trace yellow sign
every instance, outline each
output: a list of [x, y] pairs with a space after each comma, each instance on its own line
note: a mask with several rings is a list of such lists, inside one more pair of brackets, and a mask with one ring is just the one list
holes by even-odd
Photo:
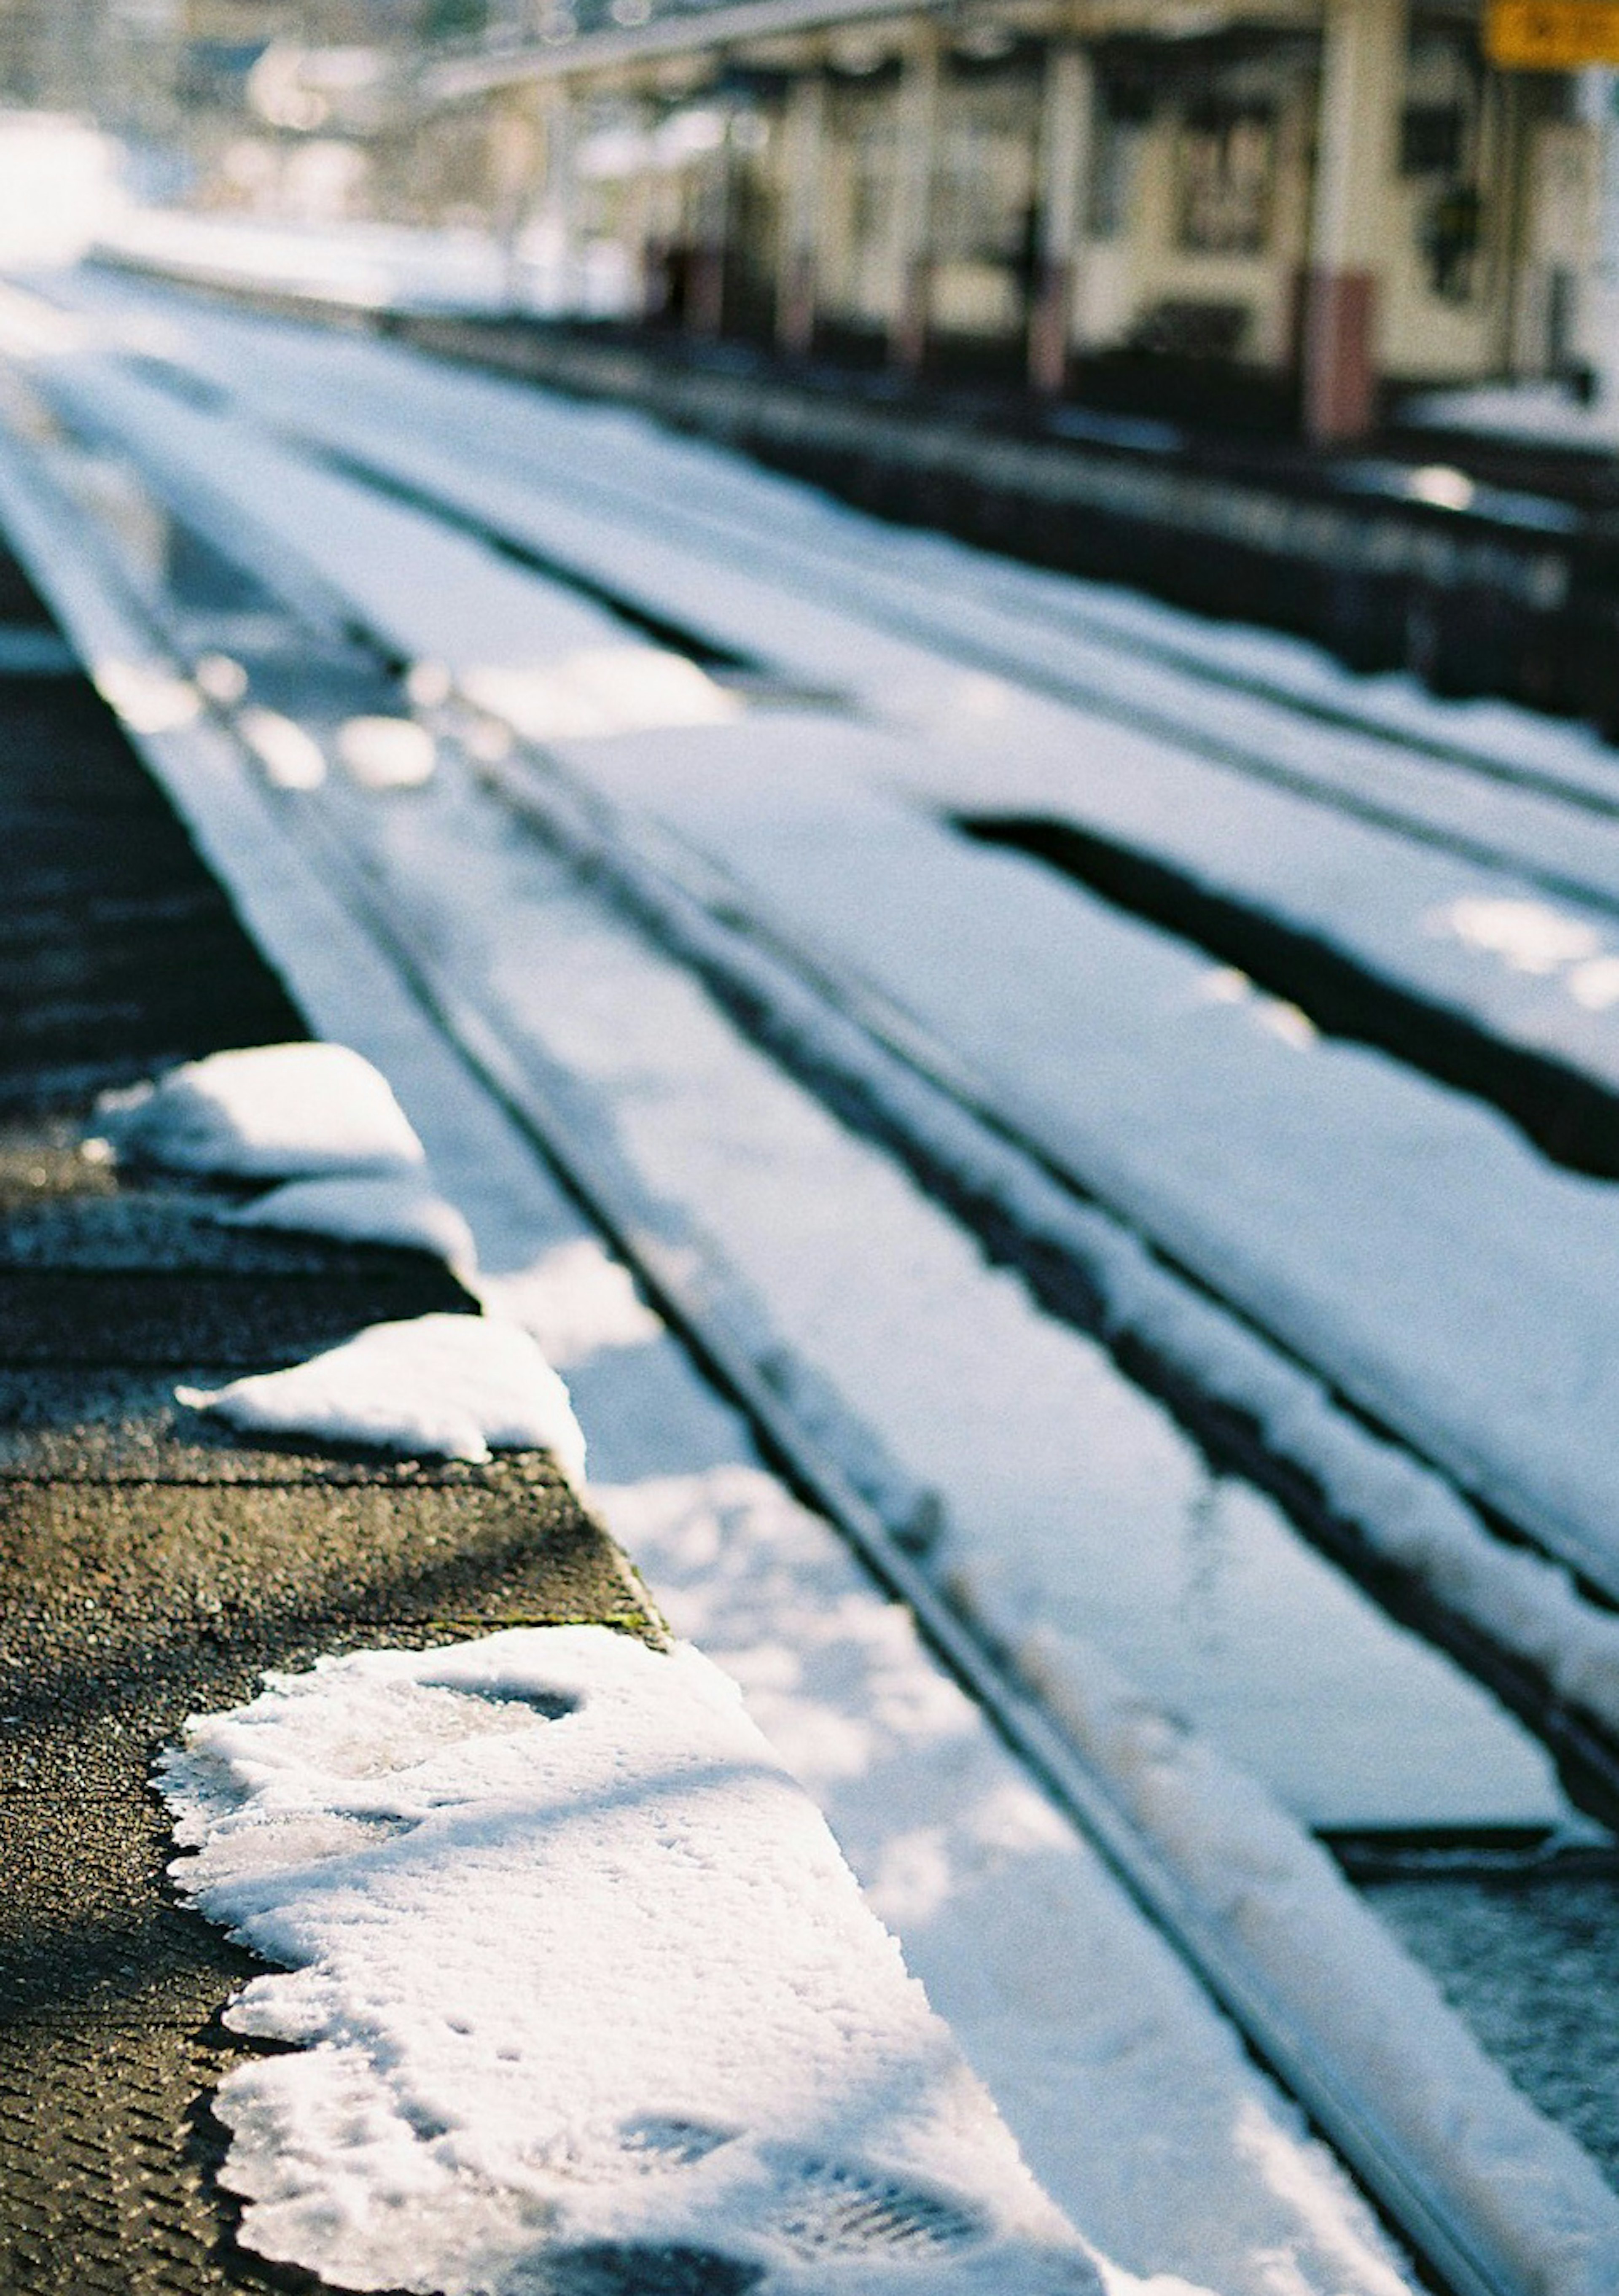
[[1501, 69], [1519, 70], [1573, 70], [1593, 65], [1619, 65], [1619, 0], [1489, 0], [1485, 19], [1484, 45], [1488, 60]]

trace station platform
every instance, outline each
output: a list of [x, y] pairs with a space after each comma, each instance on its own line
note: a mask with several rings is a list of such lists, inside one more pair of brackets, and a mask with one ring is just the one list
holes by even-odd
[[426, 1255], [219, 1226], [218, 1188], [88, 1160], [79, 1146], [98, 1090], [228, 1046], [301, 1037], [302, 1024], [115, 726], [7, 564], [0, 636], [0, 821], [11, 890], [0, 952], [6, 1017], [0, 1042], [0, 1742], [7, 1873], [0, 1953], [5, 1994], [0, 2067], [0, 2286], [64, 2296], [286, 2284], [228, 2241], [228, 2203], [211, 2183], [225, 2144], [205, 2098], [254, 2045], [224, 2029], [221, 2006], [260, 1964], [178, 1901], [164, 1876], [174, 1840], [148, 1779], [153, 1757], [192, 1714], [251, 1696], [264, 1671], [378, 1641], [409, 1649], [509, 1625], [594, 1621], [656, 1638], [661, 1633], [629, 1567], [543, 1455], [440, 1466], [234, 1438], [174, 1402], [175, 1382], [274, 1368], [378, 1320], [473, 1309], [457, 1280]]

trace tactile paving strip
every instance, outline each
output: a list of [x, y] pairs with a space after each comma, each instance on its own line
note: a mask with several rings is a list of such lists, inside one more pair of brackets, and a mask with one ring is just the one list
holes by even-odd
[[[140, 1988], [127, 2005], [127, 2022], [62, 2014], [24, 2021], [0, 2042], [0, 2156], [4, 2165], [5, 2210], [0, 2222], [0, 2284], [21, 2296], [66, 2296], [69, 2291], [188, 2292], [243, 2285], [213, 2177], [224, 2148], [205, 2099], [242, 2049], [217, 2025], [217, 2005], [239, 1972], [203, 1965], [185, 1981]], [[254, 2271], [246, 2284], [276, 2284]]]

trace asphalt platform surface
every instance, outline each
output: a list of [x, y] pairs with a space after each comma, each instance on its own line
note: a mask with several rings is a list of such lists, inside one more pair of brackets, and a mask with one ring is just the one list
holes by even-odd
[[250, 2046], [221, 2025], [220, 2009], [258, 1964], [177, 1900], [164, 1876], [173, 1846], [149, 1773], [187, 1716], [251, 1697], [263, 1672], [359, 1644], [427, 1645], [500, 1626], [596, 1620], [649, 1636], [659, 1630], [630, 1569], [540, 1454], [443, 1468], [244, 1444], [174, 1404], [172, 1388], [295, 1361], [372, 1322], [473, 1305], [444, 1268], [417, 1254], [224, 1228], [210, 1217], [227, 1192], [111, 1168], [79, 1150], [96, 1091], [215, 1049], [302, 1036], [306, 1029], [14, 566], [0, 560], [0, 2292], [58, 2296], [313, 2286], [237, 2247], [232, 2201], [214, 2185], [225, 2136], [209, 2110], [213, 2084]]

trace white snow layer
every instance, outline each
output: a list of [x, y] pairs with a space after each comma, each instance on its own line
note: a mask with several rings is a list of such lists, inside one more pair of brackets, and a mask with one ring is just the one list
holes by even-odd
[[202, 1910], [288, 1972], [256, 1978], [226, 2013], [234, 2030], [302, 2046], [236, 2068], [217, 2098], [233, 2142], [223, 2180], [247, 2201], [242, 2237], [259, 2252], [347, 2287], [474, 2293], [633, 2285], [637, 2249], [650, 2276], [701, 2251], [716, 2290], [818, 2291], [979, 2290], [1013, 2296], [1100, 2291], [1089, 2254], [1031, 2176], [994, 2107], [860, 1894], [818, 1813], [744, 1715], [736, 1686], [689, 1646], [662, 1653], [598, 1627], [517, 1630], [429, 1653], [365, 1652], [279, 1677], [248, 1708], [196, 1721], [161, 1775], [189, 1857], [174, 1873]]
[[[824, 1800], [878, 1904], [1003, 2101], [1048, 2187], [1136, 2273], [1179, 2272], [1237, 2296], [1383, 2296], [1407, 2284], [1374, 2221], [1165, 1946], [1015, 1765], [987, 1724], [926, 1658], [905, 1614], [880, 1602], [833, 1533], [753, 1466], [744, 1434], [612, 1269], [511, 1122], [478, 1087], [350, 917], [315, 878], [219, 733], [195, 721], [173, 736], [139, 736], [146, 758], [316, 1026], [389, 1062], [440, 1174], [473, 1221], [485, 1266], [513, 1272], [497, 1281], [544, 1311], [546, 1352], [581, 1365], [612, 1478], [664, 1477], [613, 1493], [612, 1509], [686, 1633], [720, 1648], [777, 1741]], [[0, 492], [37, 577], [88, 654], [131, 652], [137, 635], [38, 481], [0, 439]]]
[[494, 1447], [548, 1449], [571, 1484], [583, 1486], [586, 1445], [565, 1387], [530, 1336], [515, 1324], [477, 1316], [438, 1314], [371, 1327], [349, 1341], [286, 1370], [242, 1378], [216, 1391], [177, 1387], [177, 1398], [190, 1407], [216, 1412], [237, 1429], [372, 1445], [403, 1454], [487, 1462]]
[[226, 1051], [177, 1068], [155, 1081], [103, 1095], [96, 1103], [96, 1125], [121, 1156], [181, 1170], [234, 1177], [275, 1178], [343, 1171], [400, 1171], [421, 1166], [423, 1149], [382, 1074], [359, 1054], [339, 1044], [307, 1042]]
[[476, 1268], [476, 1249], [471, 1229], [463, 1215], [417, 1177], [346, 1175], [289, 1181], [248, 1204], [219, 1215], [229, 1225], [268, 1228], [415, 1249], [443, 1259], [456, 1275], [470, 1277]]
[[[1231, 1860], [1229, 1860], [1229, 1874], [1231, 1874], [1231, 1883], [1237, 1898], [1237, 1905], [1243, 1900], [1243, 1882], [1239, 1882], [1245, 1869], [1241, 1855], [1231, 1855]], [[1277, 2267], [1277, 2283], [1279, 2283], [1279, 2277], [1284, 2277], [1288, 2271], [1284, 2263]], [[1118, 1750], [1126, 1758], [1130, 1753], [1130, 1747], [1126, 1745]], [[1070, 1726], [1080, 1731], [1080, 1723], [1075, 1719], [1070, 1719]], [[1263, 2277], [1263, 2264], [1259, 2264], [1259, 2259], [1256, 2259], [1256, 2267], [1261, 2272], [1261, 2277]], [[1259, 1859], [1259, 1867], [1266, 1864], [1262, 1854]], [[1265, 2276], [1265, 2284], [1272, 2284], [1272, 2280]], [[1163, 2181], [1173, 2181], [1173, 2174]], [[1291, 2163], [1286, 2163], [1283, 2168], [1291, 2168]], [[1281, 2177], [1277, 2177], [1277, 2185], [1281, 2181]], [[1204, 2191], [1208, 2191], [1208, 2185], [1204, 2185]], [[1217, 2206], [1214, 2210], [1209, 2213], [1217, 2213]], [[1128, 1768], [1128, 1761], [1125, 1761], [1125, 1768]]]

